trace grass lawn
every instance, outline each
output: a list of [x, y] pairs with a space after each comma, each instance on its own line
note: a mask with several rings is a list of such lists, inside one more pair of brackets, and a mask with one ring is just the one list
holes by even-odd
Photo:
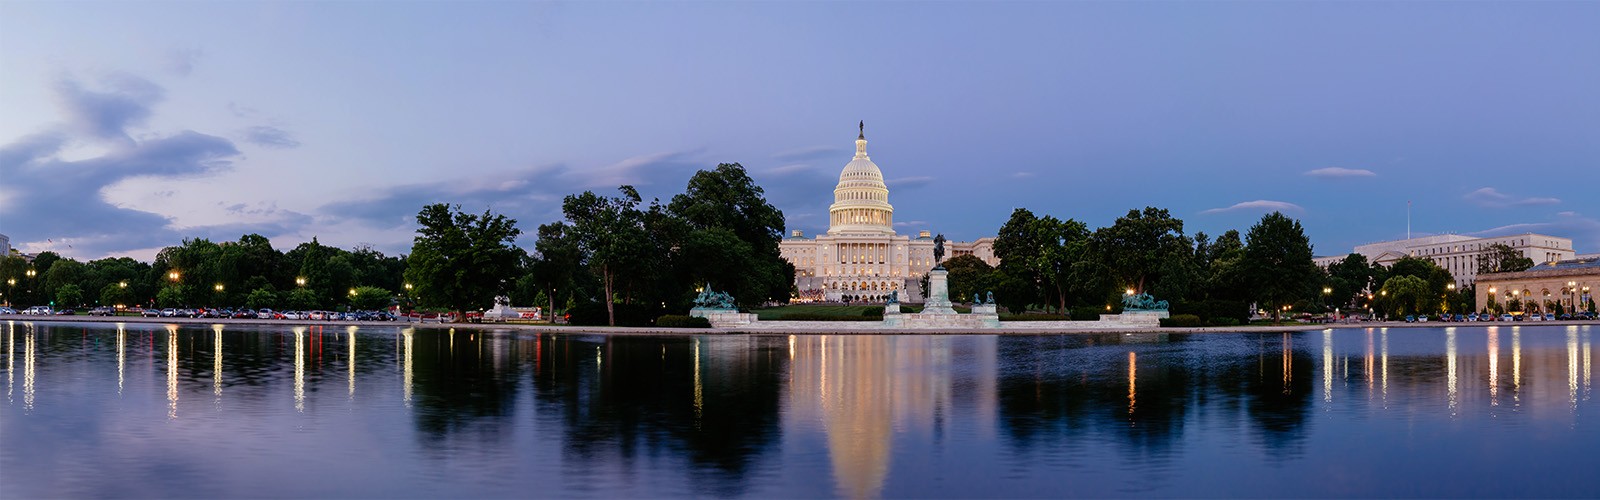
[[881, 316], [863, 316], [864, 312], [871, 306], [865, 305], [807, 305], [793, 305], [751, 310], [762, 320], [810, 319], [815, 318], [836, 318], [840, 320], [859, 320], [871, 318], [881, 319]]

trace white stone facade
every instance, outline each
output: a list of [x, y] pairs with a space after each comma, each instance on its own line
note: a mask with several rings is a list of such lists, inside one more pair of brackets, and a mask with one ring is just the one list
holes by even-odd
[[[1478, 273], [1477, 260], [1492, 244], [1503, 244], [1517, 251], [1537, 264], [1573, 259], [1577, 256], [1571, 239], [1533, 233], [1485, 238], [1476, 238], [1452, 234], [1379, 242], [1357, 246], [1353, 252], [1364, 256], [1370, 261], [1388, 266], [1406, 256], [1428, 258], [1451, 273], [1459, 286], [1466, 286], [1475, 282]], [[1333, 263], [1343, 260], [1347, 255], [1316, 257], [1315, 262], [1324, 268]]]
[[[916, 237], [896, 234], [893, 228], [893, 207], [880, 168], [867, 156], [864, 132], [856, 140], [856, 154], [842, 171], [834, 193], [834, 202], [830, 207], [830, 226], [826, 234], [809, 239], [799, 231], [792, 231], [791, 236], [780, 242], [780, 255], [796, 266], [795, 284], [799, 294], [792, 299], [797, 302], [840, 301], [846, 298], [881, 301], [891, 292], [900, 291], [900, 301], [918, 303], [922, 301], [921, 278], [936, 265], [933, 254], [934, 241], [929, 231], [923, 231]], [[946, 259], [961, 255], [973, 255], [992, 265], [999, 265], [993, 250], [993, 237], [986, 237], [970, 242], [946, 242]]]

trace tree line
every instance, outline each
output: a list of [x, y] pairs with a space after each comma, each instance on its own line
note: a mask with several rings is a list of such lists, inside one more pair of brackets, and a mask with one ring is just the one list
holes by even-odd
[[[1266, 214], [1244, 234], [1230, 229], [1214, 239], [1203, 232], [1186, 235], [1183, 222], [1165, 209], [1150, 207], [1130, 211], [1109, 226], [1091, 230], [1085, 223], [1016, 209], [999, 230], [993, 247], [1000, 263], [996, 268], [971, 255], [947, 260], [952, 297], [966, 297], [992, 289], [1000, 305], [1013, 312], [1038, 311], [1082, 317], [1120, 310], [1121, 295], [1144, 292], [1170, 302], [1174, 313], [1194, 314], [1215, 323], [1246, 321], [1253, 312], [1264, 310], [1278, 317], [1286, 313], [1322, 313], [1338, 308], [1346, 314], [1361, 311], [1379, 315], [1475, 311], [1471, 286], [1457, 289], [1453, 275], [1428, 259], [1407, 256], [1385, 267], [1353, 253], [1323, 269], [1314, 263], [1311, 245], [1300, 222], [1277, 212]], [[1498, 244], [1480, 257], [1479, 267], [1484, 273], [1526, 270], [1533, 262], [1509, 247]]]
[[401, 290], [405, 258], [385, 255], [366, 246], [348, 250], [320, 244], [315, 238], [284, 253], [274, 249], [267, 237], [249, 233], [236, 241], [214, 242], [204, 238], [186, 239], [179, 245], [162, 248], [150, 264], [126, 257], [108, 258], [83, 262], [46, 251], [36, 256], [31, 263], [22, 258], [9, 256], [0, 262], [0, 279], [4, 279], [6, 299], [12, 304], [52, 305], [58, 308], [94, 306], [159, 307], [235, 307], [290, 309], [331, 309], [341, 307], [376, 309], [389, 306]]
[[[570, 312], [575, 323], [643, 326], [661, 314], [687, 312], [701, 286], [732, 293], [741, 307], [787, 302], [794, 292], [794, 268], [777, 250], [786, 221], [739, 163], [729, 163], [693, 173], [681, 194], [645, 202], [636, 189], [624, 184], [611, 197], [586, 190], [562, 199], [563, 220], [538, 225], [532, 253], [515, 243], [523, 233], [516, 220], [494, 212], [465, 213], [458, 204], [430, 204], [417, 213], [418, 228], [409, 255], [389, 256], [365, 246], [347, 250], [320, 244], [315, 238], [284, 253], [273, 248], [267, 238], [252, 233], [221, 244], [198, 238], [161, 250], [152, 264], [124, 257], [81, 262], [44, 251], [30, 263], [13, 256], [0, 261], [6, 301], [16, 304], [285, 308], [290, 309], [412, 307], [461, 312], [488, 308], [497, 296], [508, 295], [512, 303]], [[1213, 239], [1205, 233], [1185, 234], [1183, 221], [1161, 208], [1145, 207], [1092, 231], [1084, 222], [1016, 209], [998, 230], [993, 249], [1001, 264], [994, 268], [972, 255], [947, 259], [952, 297], [960, 298], [991, 291], [1010, 313], [1042, 312], [1087, 317], [1118, 310], [1124, 293], [1147, 293], [1172, 303], [1172, 311], [1220, 321], [1246, 321], [1255, 308], [1275, 314], [1370, 309], [1375, 315], [1474, 310], [1472, 289], [1454, 290], [1452, 275], [1427, 259], [1408, 257], [1385, 267], [1354, 253], [1324, 269], [1313, 263], [1311, 246], [1300, 222], [1276, 212], [1264, 216], [1244, 234], [1232, 229]], [[1533, 262], [1501, 244], [1479, 258], [1482, 272], [1518, 271]]]

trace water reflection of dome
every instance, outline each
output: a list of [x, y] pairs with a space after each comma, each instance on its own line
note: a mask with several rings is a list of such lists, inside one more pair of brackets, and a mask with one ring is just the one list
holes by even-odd
[[[995, 409], [995, 339], [973, 340], [976, 349], [964, 352], [963, 360], [976, 368], [973, 380], [952, 380], [950, 338], [862, 336], [792, 336], [790, 406], [799, 420], [822, 422], [837, 492], [840, 496], [859, 498], [880, 496], [892, 464], [894, 433], [943, 433], [940, 427], [955, 419], [943, 414], [959, 407], [973, 410], [975, 420], [992, 422]], [[970, 387], [961, 397], [972, 401], [953, 402], [953, 386]]]

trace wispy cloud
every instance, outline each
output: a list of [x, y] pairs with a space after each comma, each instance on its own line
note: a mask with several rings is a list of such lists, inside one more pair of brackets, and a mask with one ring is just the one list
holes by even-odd
[[1256, 200], [1252, 201], [1241, 202], [1227, 207], [1209, 209], [1201, 212], [1201, 214], [1212, 214], [1239, 211], [1253, 211], [1266, 212], [1270, 211], [1289, 212], [1303, 212], [1304, 208], [1290, 202], [1267, 200]]
[[847, 156], [844, 149], [834, 146], [815, 146], [811, 147], [799, 148], [777, 153], [772, 156], [775, 159], [784, 162], [801, 162], [820, 159], [832, 156]]
[[59, 78], [54, 87], [57, 100], [64, 113], [68, 126], [90, 139], [115, 143], [120, 146], [131, 147], [136, 143], [127, 130], [131, 126], [142, 124], [151, 114], [151, 107], [165, 97], [164, 89], [145, 79], [132, 75], [118, 73], [103, 77], [98, 89], [87, 88], [81, 81], [69, 76]]
[[1308, 171], [1303, 175], [1322, 178], [1349, 178], [1374, 177], [1378, 175], [1370, 170], [1362, 169], [1352, 169], [1337, 167], [1322, 168]]
[[893, 188], [899, 188], [903, 189], [924, 186], [932, 183], [935, 179], [930, 176], [912, 176], [893, 179], [885, 180], [886, 185]]
[[1463, 198], [1472, 203], [1489, 208], [1500, 208], [1524, 206], [1549, 205], [1558, 204], [1562, 200], [1551, 197], [1531, 197], [1521, 198], [1510, 196], [1490, 187], [1484, 187], [1466, 194]]
[[251, 143], [265, 147], [280, 149], [290, 149], [302, 145], [299, 141], [295, 139], [286, 131], [276, 127], [262, 125], [250, 127], [241, 132], [245, 140]]
[[[55, 242], [71, 245], [69, 255], [99, 256], [111, 253], [171, 245], [186, 237], [207, 234], [221, 226], [174, 229], [171, 216], [107, 203], [102, 193], [110, 186], [135, 177], [179, 178], [209, 175], [231, 169], [240, 152], [230, 140], [190, 130], [167, 134], [140, 133], [137, 140], [129, 129], [146, 121], [166, 90], [137, 76], [118, 74], [93, 88], [67, 76], [53, 86], [67, 123], [0, 146], [0, 172], [4, 172], [4, 203], [0, 205], [0, 229], [14, 238], [17, 247], [63, 251]], [[286, 230], [310, 222], [304, 214], [280, 213], [270, 221], [251, 224], [247, 229]], [[95, 144], [106, 148], [99, 156], [68, 160], [60, 157], [68, 145], [79, 143]]]
[[187, 76], [191, 74], [203, 54], [200, 49], [192, 48], [174, 49], [168, 52], [165, 63], [165, 67], [169, 73], [179, 76]]
[[1586, 253], [1583, 248], [1591, 252], [1600, 247], [1600, 219], [1583, 215], [1573, 211], [1563, 211], [1555, 214], [1554, 219], [1546, 222], [1511, 224], [1469, 234], [1476, 237], [1492, 237], [1516, 234], [1533, 233], [1571, 238], [1574, 242], [1574, 247], [1580, 249], [1579, 253]]
[[567, 195], [590, 190], [606, 196], [615, 196], [615, 188], [624, 184], [637, 186], [649, 198], [651, 185], [662, 195], [674, 194], [695, 170], [713, 168], [713, 163], [693, 160], [699, 151], [679, 151], [636, 156], [603, 167], [577, 168], [559, 164], [533, 167], [481, 176], [474, 180], [442, 182], [432, 180], [375, 190], [376, 196], [364, 199], [334, 202], [320, 208], [317, 213], [336, 220], [356, 219], [379, 228], [398, 228], [414, 223], [414, 217], [422, 206], [435, 203], [461, 203], [468, 211], [487, 207], [525, 223], [537, 224], [561, 219], [560, 202]]

